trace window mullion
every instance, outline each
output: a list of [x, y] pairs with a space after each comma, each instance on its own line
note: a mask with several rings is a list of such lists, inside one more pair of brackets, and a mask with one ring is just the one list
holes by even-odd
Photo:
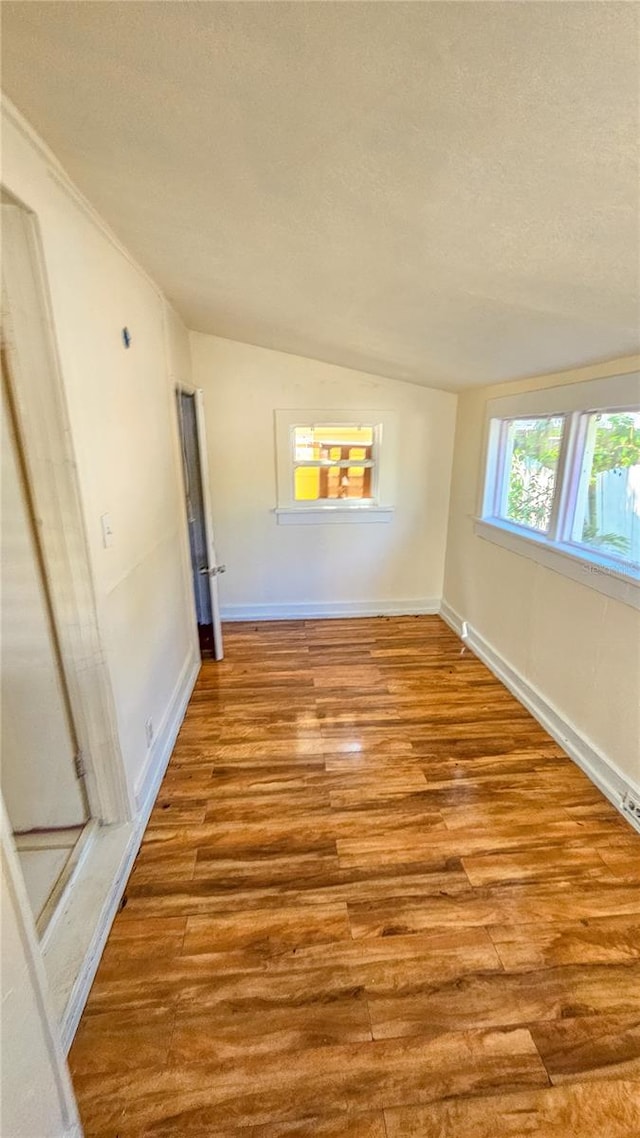
[[561, 506], [560, 522], [557, 539], [561, 543], [571, 543], [577, 504], [587, 441], [588, 419], [582, 412], [574, 412], [571, 417], [570, 450], [564, 480], [564, 491]]
[[297, 467], [318, 469], [336, 467], [342, 468], [357, 467], [371, 468], [375, 466], [374, 460], [349, 459], [345, 460], [332, 460], [328, 459], [322, 460], [298, 460], [294, 459], [294, 466]]
[[498, 476], [496, 484], [496, 493], [494, 505], [494, 516], [502, 516], [506, 509], [506, 503], [508, 498], [507, 475], [510, 466], [513, 444], [510, 436], [509, 421], [502, 421], [498, 462]]
[[580, 413], [573, 413], [565, 417], [565, 424], [560, 454], [557, 467], [553, 501], [547, 537], [552, 542], [562, 541], [566, 530], [566, 521], [569, 493], [573, 480], [576, 451], [576, 435], [579, 428]]

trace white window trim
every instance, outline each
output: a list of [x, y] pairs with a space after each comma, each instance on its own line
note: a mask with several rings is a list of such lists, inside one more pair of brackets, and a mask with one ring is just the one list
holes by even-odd
[[476, 518], [474, 524], [474, 534], [507, 550], [535, 561], [576, 581], [640, 610], [640, 581], [597, 555], [593, 558], [587, 558], [568, 548], [551, 542], [543, 537], [532, 532], [525, 537], [520, 528], [488, 519]]
[[363, 505], [356, 507], [337, 507], [333, 505], [314, 507], [278, 508], [274, 510], [279, 525], [347, 524], [358, 523], [358, 524], [387, 523], [392, 521], [395, 511], [393, 507], [385, 508], [375, 506]]
[[[586, 419], [581, 417], [600, 410], [623, 411], [637, 405], [640, 400], [640, 373], [631, 374], [529, 392], [495, 399], [487, 402], [483, 454], [483, 476], [474, 528], [477, 536], [530, 559], [617, 600], [640, 609], [640, 572], [613, 555], [603, 554], [572, 541], [569, 533], [578, 486], [575, 461], [576, 452], [581, 446]], [[547, 416], [567, 415], [556, 480], [560, 491], [556, 496], [548, 536], [512, 523], [496, 515], [496, 502], [501, 484], [502, 449], [499, 444], [505, 419]], [[572, 470], [572, 476], [565, 477], [566, 470]]]
[[[311, 409], [275, 410], [276, 471], [277, 475], [277, 505], [274, 511], [278, 525], [355, 524], [387, 523], [392, 520], [395, 508], [397, 445], [396, 412], [356, 408], [344, 409], [310, 408]], [[315, 502], [296, 502], [294, 498], [294, 484], [293, 473], [294, 465], [292, 442], [294, 428], [328, 424], [338, 426], [355, 424], [374, 427], [374, 497], [370, 500], [330, 500]]]

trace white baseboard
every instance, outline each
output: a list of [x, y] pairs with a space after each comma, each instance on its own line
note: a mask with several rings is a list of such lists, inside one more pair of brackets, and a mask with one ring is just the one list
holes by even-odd
[[439, 614], [458, 636], [461, 637], [463, 620], [456, 611], [443, 599], [440, 606]]
[[107, 939], [143, 836], [200, 668], [200, 659], [191, 658], [186, 661], [171, 698], [154, 744], [136, 786], [137, 817], [134, 821], [119, 825], [98, 827], [91, 846], [67, 902], [56, 915], [43, 943], [43, 953], [53, 1008], [59, 1022], [63, 1047], [67, 1051], [71, 1045]]
[[42, 944], [43, 956], [52, 1010], [59, 1025], [62, 1045], [66, 1053], [70, 1047], [103, 951], [104, 945], [137, 850], [137, 823], [128, 823], [97, 827], [91, 847], [64, 904], [56, 911], [53, 929], [49, 928]]
[[179, 676], [154, 740], [134, 788], [137, 815], [149, 815], [170, 758], [201, 664], [201, 660], [190, 656], [186, 661]]
[[221, 616], [224, 621], [265, 621], [370, 617], [400, 615], [420, 615], [437, 614], [440, 610], [440, 598], [419, 598], [412, 600], [356, 601], [348, 602], [309, 602], [277, 604], [227, 605], [222, 607]]
[[640, 787], [619, 769], [616, 764], [595, 746], [549, 702], [547, 698], [515, 669], [475, 630], [443, 599], [440, 615], [476, 656], [486, 664], [491, 671], [526, 708], [618, 810], [634, 829], [640, 829], [639, 822], [623, 809], [623, 801], [627, 794], [640, 801]]

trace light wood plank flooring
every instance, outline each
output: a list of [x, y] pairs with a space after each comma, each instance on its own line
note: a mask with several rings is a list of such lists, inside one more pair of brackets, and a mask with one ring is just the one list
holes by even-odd
[[87, 1138], [518, 1138], [637, 1138], [640, 1134], [640, 838], [529, 715], [437, 617], [228, 625], [224, 663], [205, 663], [69, 1057]]

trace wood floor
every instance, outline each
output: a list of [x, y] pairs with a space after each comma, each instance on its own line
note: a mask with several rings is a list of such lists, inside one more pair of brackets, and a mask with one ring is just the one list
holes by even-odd
[[640, 1134], [640, 839], [552, 740], [437, 617], [233, 625], [226, 628], [226, 661], [204, 666], [69, 1058], [87, 1138], [522, 1138], [638, 1138]]

